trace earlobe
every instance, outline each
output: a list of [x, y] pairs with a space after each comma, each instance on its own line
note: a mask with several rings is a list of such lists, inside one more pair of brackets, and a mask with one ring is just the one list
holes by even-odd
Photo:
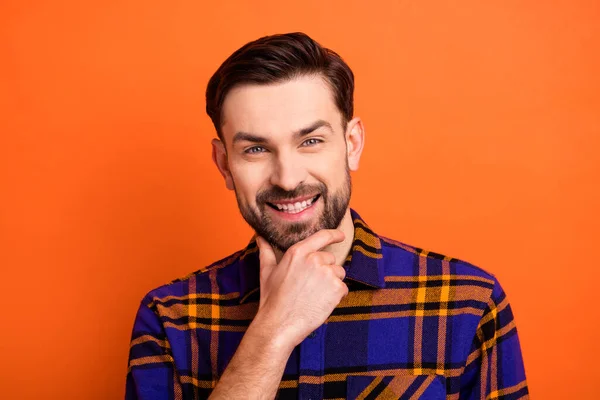
[[362, 121], [359, 117], [354, 117], [348, 124], [346, 136], [347, 152], [348, 165], [350, 170], [354, 171], [358, 170], [360, 159], [364, 145], [365, 135], [364, 127]]
[[229, 167], [228, 162], [228, 158], [224, 143], [219, 140], [219, 139], [214, 138], [211, 143], [212, 145], [212, 158], [219, 171], [225, 180], [226, 186], [228, 190], [234, 190], [233, 179]]

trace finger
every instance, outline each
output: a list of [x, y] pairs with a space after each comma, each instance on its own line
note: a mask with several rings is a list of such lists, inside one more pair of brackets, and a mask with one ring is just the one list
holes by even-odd
[[260, 279], [263, 283], [270, 275], [273, 269], [276, 264], [276, 257], [274, 252], [271, 246], [263, 237], [257, 236], [256, 240], [257, 246], [259, 250], [260, 274]]
[[335, 257], [332, 253], [324, 251], [318, 251], [320, 252], [316, 252], [309, 254], [308, 258], [317, 264], [322, 265], [330, 265], [335, 264], [336, 260], [335, 261]]
[[332, 270], [336, 277], [342, 280], [345, 278], [346, 274], [346, 272], [344, 268], [338, 265], [329, 265], [328, 267]]
[[333, 243], [337, 243], [342, 242], [345, 238], [345, 234], [341, 230], [337, 229], [325, 229], [319, 231], [293, 246], [307, 253], [316, 252]]
[[348, 286], [344, 281], [343, 285], [344, 283], [344, 293], [343, 297], [346, 297], [349, 293], [349, 288]]

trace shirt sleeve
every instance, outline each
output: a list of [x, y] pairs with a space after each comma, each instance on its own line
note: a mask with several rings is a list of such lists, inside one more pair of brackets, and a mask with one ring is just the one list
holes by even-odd
[[130, 346], [125, 398], [127, 400], [172, 400], [181, 398], [181, 386], [174, 366], [174, 362], [170, 344], [166, 335], [165, 330], [158, 315], [152, 307], [152, 303], [146, 299], [142, 303], [136, 315]]
[[508, 400], [529, 398], [522, 356], [516, 327], [511, 309], [505, 294], [498, 281], [494, 278], [494, 287], [486, 308], [478, 326], [471, 350], [461, 377], [461, 384], [460, 399], [499, 399]]

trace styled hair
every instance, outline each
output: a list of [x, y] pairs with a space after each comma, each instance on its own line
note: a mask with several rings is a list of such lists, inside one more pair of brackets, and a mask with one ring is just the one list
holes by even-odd
[[206, 111], [213, 123], [220, 139], [223, 140], [221, 128], [222, 118], [222, 107], [226, 96], [234, 87], [245, 84], [256, 84], [263, 85], [288, 81], [298, 77], [309, 75], [321, 75], [332, 89], [336, 105], [342, 115], [342, 122], [344, 130], [353, 115], [354, 75], [350, 68], [336, 52], [323, 47], [307, 35], [301, 32], [266, 36], [245, 44], [225, 60], [209, 80], [206, 92]]

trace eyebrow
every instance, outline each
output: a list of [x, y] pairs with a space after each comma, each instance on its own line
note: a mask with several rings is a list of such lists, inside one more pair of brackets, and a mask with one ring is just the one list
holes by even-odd
[[[293, 137], [297, 139], [301, 138], [311, 133], [320, 128], [324, 127], [333, 133], [333, 127], [332, 129], [331, 124], [324, 120], [317, 120], [308, 126], [297, 131], [293, 133]], [[252, 142], [258, 144], [263, 144], [268, 143], [268, 139], [253, 133], [243, 132], [240, 131], [235, 134], [232, 141], [233, 144], [240, 141], [245, 141]]]

